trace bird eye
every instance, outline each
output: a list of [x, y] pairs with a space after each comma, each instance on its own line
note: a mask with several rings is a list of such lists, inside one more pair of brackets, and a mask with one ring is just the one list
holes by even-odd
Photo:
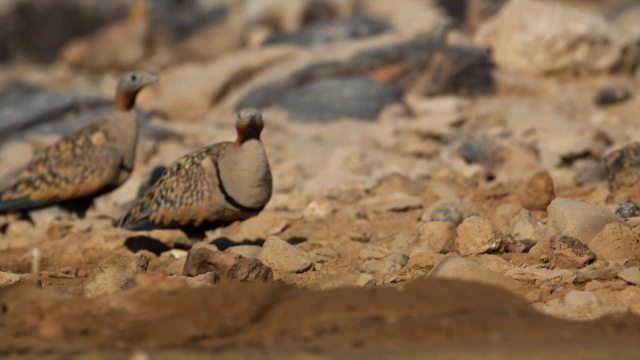
[[130, 80], [134, 82], [137, 81], [138, 78], [136, 74], [131, 74], [130, 76]]

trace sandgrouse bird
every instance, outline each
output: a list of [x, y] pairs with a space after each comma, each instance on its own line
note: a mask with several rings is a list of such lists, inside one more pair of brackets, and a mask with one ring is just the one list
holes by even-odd
[[258, 110], [249, 108], [239, 111], [236, 123], [237, 139], [233, 142], [222, 142], [205, 147], [183, 156], [167, 167], [157, 181], [149, 186], [121, 219], [120, 227], [130, 230], [149, 230], [161, 228], [177, 228], [183, 230], [190, 237], [204, 237], [204, 232], [255, 216], [262, 210], [270, 199], [272, 192], [272, 178], [269, 164], [260, 136], [264, 125], [261, 114]]
[[157, 78], [143, 71], [132, 71], [122, 75], [117, 85], [114, 110], [104, 118], [90, 124], [67, 136], [47, 147], [39, 150], [28, 164], [5, 177], [0, 184], [0, 213], [15, 212], [24, 212], [56, 204], [72, 209], [83, 215], [93, 198], [115, 189], [127, 180], [133, 168], [139, 129], [134, 108], [136, 96], [145, 86], [157, 82]]

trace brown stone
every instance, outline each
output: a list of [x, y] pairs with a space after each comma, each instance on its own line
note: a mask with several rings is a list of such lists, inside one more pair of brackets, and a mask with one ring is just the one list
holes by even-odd
[[271, 268], [265, 265], [257, 259], [244, 257], [238, 254], [216, 251], [205, 248], [197, 248], [189, 251], [182, 273], [185, 276], [195, 276], [211, 272], [218, 272], [223, 279], [239, 281], [250, 281], [267, 282], [273, 280], [273, 274]]
[[630, 258], [640, 257], [640, 237], [639, 239], [640, 228], [630, 228], [624, 224], [618, 223], [609, 223], [599, 233], [588, 242], [589, 247], [597, 254], [598, 258], [609, 260], [632, 259]]
[[98, 295], [109, 294], [121, 290], [128, 289], [134, 285], [134, 278], [138, 275], [146, 272], [150, 261], [149, 257], [141, 253], [130, 255], [117, 253], [103, 260], [85, 284], [83, 289], [86, 296], [90, 297]]
[[545, 171], [541, 171], [532, 176], [526, 185], [520, 196], [521, 203], [524, 208], [530, 210], [545, 210], [551, 202], [555, 199], [555, 194], [553, 181], [549, 173]]
[[640, 180], [640, 142], [634, 142], [622, 148], [612, 152], [605, 156], [603, 160], [605, 164], [607, 173], [607, 177], [609, 188], [613, 191], [621, 188], [636, 187]]
[[596, 260], [596, 254], [587, 246], [578, 239], [567, 236], [554, 236], [550, 242], [550, 262], [552, 267], [565, 269], [580, 268], [592, 263]]

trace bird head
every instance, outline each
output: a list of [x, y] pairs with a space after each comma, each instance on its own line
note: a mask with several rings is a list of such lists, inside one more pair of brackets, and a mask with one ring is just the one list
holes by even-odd
[[250, 139], [260, 139], [260, 134], [264, 126], [261, 112], [257, 109], [253, 108], [244, 108], [239, 111], [235, 127], [239, 136], [236, 141], [236, 145], [240, 145], [244, 142]]
[[146, 86], [157, 82], [159, 78], [144, 71], [137, 70], [125, 73], [120, 78], [116, 90], [116, 107], [122, 110], [129, 110], [133, 108], [135, 104], [135, 99], [139, 91], [143, 89]]

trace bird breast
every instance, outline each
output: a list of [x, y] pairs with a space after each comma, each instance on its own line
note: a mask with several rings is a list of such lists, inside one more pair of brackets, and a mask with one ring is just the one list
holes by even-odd
[[265, 150], [261, 142], [253, 139], [244, 142], [240, 147], [230, 146], [224, 156], [218, 160], [218, 167], [221, 184], [224, 189], [233, 200], [242, 206], [248, 208], [260, 209], [265, 206], [271, 197], [272, 189], [272, 179], [269, 165]]

